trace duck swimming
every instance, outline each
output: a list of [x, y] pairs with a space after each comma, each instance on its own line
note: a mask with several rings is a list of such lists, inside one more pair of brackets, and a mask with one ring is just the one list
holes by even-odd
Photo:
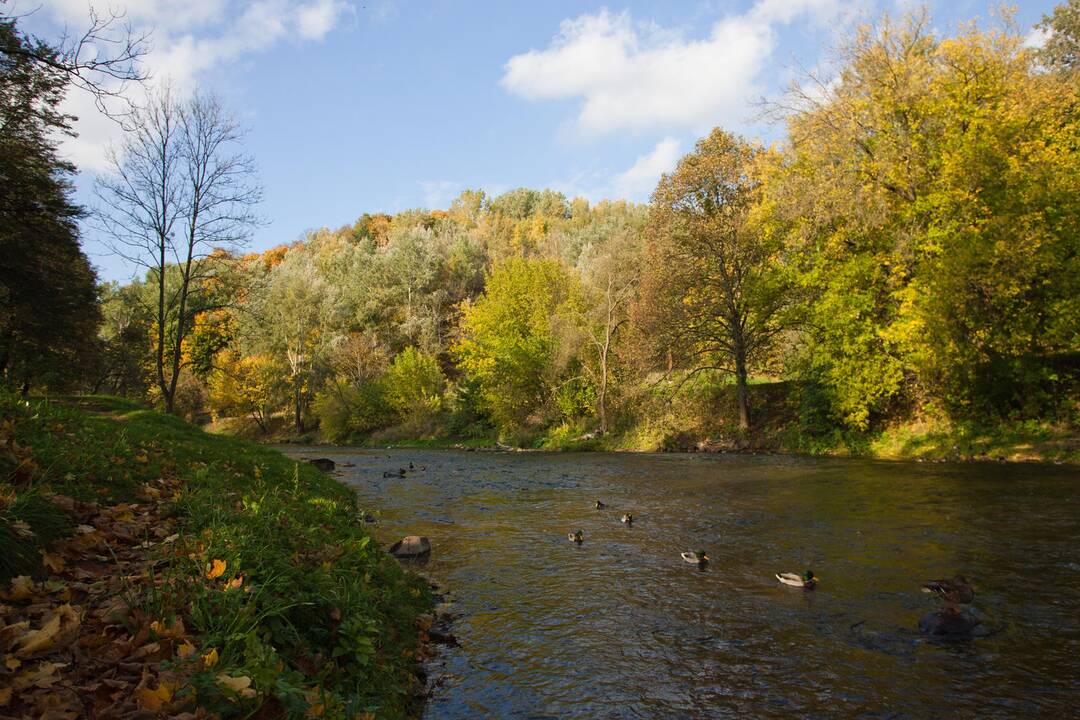
[[621, 522], [628, 525], [632, 525], [633, 521], [633, 515], [630, 513], [625, 513], [621, 518]]
[[568, 536], [569, 541], [579, 545], [583, 543], [583, 531], [579, 530], [573, 533], [569, 533]]
[[686, 551], [681, 553], [681, 556], [686, 562], [696, 564], [702, 568], [709, 562], [710, 559], [705, 550], [699, 550], [695, 551]]
[[595, 508], [598, 509], [602, 509], [606, 508], [606, 504], [600, 501], [601, 500], [596, 500], [595, 503]]
[[818, 579], [811, 570], [807, 570], [801, 576], [795, 573], [777, 573], [775, 576], [778, 581], [785, 585], [807, 589], [812, 589], [816, 586]]
[[921, 588], [923, 592], [938, 595], [949, 603], [956, 604], [968, 604], [972, 602], [974, 597], [974, 591], [963, 576], [955, 574], [954, 578], [931, 581], [924, 584]]

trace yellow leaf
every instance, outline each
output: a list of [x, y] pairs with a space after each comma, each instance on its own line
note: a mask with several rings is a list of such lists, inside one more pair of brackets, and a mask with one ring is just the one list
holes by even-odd
[[190, 658], [195, 654], [196, 650], [195, 646], [188, 641], [184, 641], [177, 649], [177, 653], [180, 658], [185, 660]]
[[175, 683], [162, 682], [157, 689], [152, 690], [148, 688], [137, 688], [135, 691], [135, 697], [138, 705], [143, 709], [154, 711], [160, 711], [164, 705], [171, 701], [177, 686]]
[[28, 523], [22, 520], [11, 523], [10, 527], [15, 530], [16, 534], [20, 537], [24, 538], [33, 537], [34, 533]]
[[241, 697], [248, 698], [256, 697], [258, 693], [251, 686], [251, 678], [247, 676], [242, 676], [234, 677], [223, 673], [216, 676], [218, 683], [232, 691]]
[[13, 692], [13, 688], [9, 687], [0, 688], [0, 708], [8, 705], [12, 697]]
[[307, 711], [307, 715], [310, 717], [316, 717], [314, 718], [322, 717], [325, 712], [325, 704], [321, 703], [310, 705]]
[[53, 615], [51, 619], [43, 625], [41, 629], [27, 632], [15, 640], [20, 647], [15, 652], [16, 656], [25, 657], [41, 650], [49, 648], [52, 644], [55, 637], [59, 632], [61, 623], [60, 615]]
[[226, 564], [225, 560], [215, 559], [212, 561], [212, 565], [208, 570], [206, 576], [209, 579], [215, 579], [223, 575], [226, 569]]
[[243, 583], [243, 575], [241, 575], [228, 581], [224, 585], [224, 590], [236, 589], [241, 587]]
[[13, 670], [17, 669], [22, 665], [21, 661], [16, 658], [9, 656], [5, 661], [5, 667], [9, 670]]
[[211, 668], [215, 666], [219, 659], [218, 650], [215, 648], [202, 656], [205, 668]]
[[17, 690], [23, 690], [30, 687], [37, 687], [43, 689], [49, 688], [60, 679], [56, 674], [58, 669], [66, 667], [68, 663], [43, 662], [37, 668], [23, 672], [12, 680], [12, 687]]
[[57, 555], [43, 551], [42, 552], [42, 562], [45, 567], [54, 572], [60, 572], [64, 570], [65, 566], [63, 558]]
[[24, 600], [34, 595], [34, 583], [30, 576], [24, 575], [12, 578], [11, 583], [11, 589], [8, 595], [8, 599], [13, 600]]

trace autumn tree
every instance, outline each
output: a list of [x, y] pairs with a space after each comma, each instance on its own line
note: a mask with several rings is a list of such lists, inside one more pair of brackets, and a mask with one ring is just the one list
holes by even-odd
[[216, 97], [199, 92], [183, 100], [167, 85], [148, 95], [148, 102], [127, 118], [131, 127], [118, 150], [111, 153], [111, 173], [100, 177], [96, 189], [103, 208], [99, 216], [116, 252], [130, 262], [147, 268], [156, 289], [154, 355], [156, 383], [166, 410], [172, 413], [178, 380], [184, 365], [183, 348], [194, 322], [193, 302], [213, 268], [212, 254], [244, 244], [258, 220], [253, 208], [262, 199], [252, 159], [238, 149], [245, 133]]
[[761, 182], [757, 165], [766, 151], [718, 128], [697, 143], [693, 152], [681, 159], [673, 173], [664, 175], [652, 197], [640, 299], [634, 308], [638, 334], [656, 363], [670, 357], [674, 367], [684, 372], [682, 383], [702, 371], [718, 371], [733, 376], [740, 428], [749, 429], [751, 419], [748, 386], [751, 368], [761, 367], [792, 320], [787, 313], [793, 298], [779, 263], [782, 244], [755, 216], [761, 198]]

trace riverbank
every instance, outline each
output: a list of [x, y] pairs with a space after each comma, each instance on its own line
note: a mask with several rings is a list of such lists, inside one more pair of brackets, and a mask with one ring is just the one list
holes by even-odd
[[192, 712], [228, 717], [406, 718], [419, 710], [418, 656], [422, 654], [417, 621], [433, 604], [429, 587], [382, 551], [363, 527], [352, 491], [314, 468], [247, 441], [208, 433], [182, 421], [115, 398], [87, 397], [64, 402], [30, 401], [0, 394], [0, 491], [0, 595], [4, 603], [0, 645], [9, 659], [0, 672], [0, 714], [121, 717]]
[[434, 429], [417, 437], [416, 423], [389, 427], [371, 434], [330, 441], [322, 437], [317, 427], [298, 437], [285, 416], [276, 417], [261, 427], [246, 418], [224, 418], [207, 426], [211, 432], [237, 435], [268, 444], [350, 444], [355, 446], [478, 449], [517, 449], [563, 451], [613, 451], [762, 453], [916, 461], [983, 462], [1036, 462], [1080, 464], [1080, 416], [1070, 419], [957, 421], [913, 408], [897, 409], [890, 417], [878, 418], [864, 432], [846, 428], [832, 418], [824, 405], [805, 387], [791, 382], [756, 382], [750, 386], [752, 421], [750, 431], [739, 430], [733, 388], [728, 382], [708, 383], [672, 398], [660, 391], [639, 401], [635, 412], [618, 415], [609, 434], [599, 435], [591, 418], [500, 434], [492, 430], [469, 437], [445, 431], [453, 425], [438, 416], [421, 425]]

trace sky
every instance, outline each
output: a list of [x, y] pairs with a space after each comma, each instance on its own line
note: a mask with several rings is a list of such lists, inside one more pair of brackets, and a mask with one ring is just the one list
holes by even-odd
[[[216, 92], [248, 129], [244, 149], [255, 157], [265, 192], [261, 213], [268, 222], [253, 235], [249, 249], [260, 250], [301, 239], [308, 230], [352, 224], [363, 212], [396, 212], [411, 208], [445, 208], [463, 189], [483, 189], [491, 196], [517, 187], [552, 188], [574, 197], [647, 200], [658, 178], [715, 125], [766, 141], [781, 139], [784, 129], [761, 119], [760, 99], [776, 98], [809, 68], [827, 76], [834, 48], [859, 24], [925, 4], [899, 0], [691, 0], [659, 2], [488, 2], [465, 0], [91, 0], [96, 10], [120, 9], [137, 32], [151, 31], [152, 50], [144, 60], [154, 82], [166, 79], [186, 92], [198, 87]], [[117, 142], [119, 127], [96, 111], [90, 99], [73, 91], [66, 101], [80, 136], [63, 144], [63, 153], [77, 164], [76, 200], [92, 209], [94, 176], [108, 170], [106, 149]], [[49, 40], [87, 26], [89, 0], [9, 0], [23, 28]], [[933, 0], [927, 4], [937, 33], [947, 36], [968, 19], [992, 23], [996, 0]], [[103, 278], [124, 281], [138, 270], [111, 254], [89, 224], [83, 229], [84, 247]], [[1017, 4], [1016, 22], [1026, 33], [1055, 3], [1051, 0], [1028, 0]]]

